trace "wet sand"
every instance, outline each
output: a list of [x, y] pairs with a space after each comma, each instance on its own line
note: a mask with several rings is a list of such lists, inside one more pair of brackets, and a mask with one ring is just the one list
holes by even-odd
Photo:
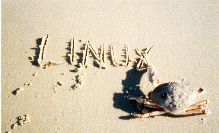
[[[1, 132], [10, 131], [14, 133], [43, 132], [217, 132], [219, 129], [219, 100], [218, 96], [219, 76], [219, 50], [218, 40], [219, 6], [218, 2], [182, 2], [178, 1], [174, 2], [158, 1], [160, 2], [142, 1], [131, 2], [125, 1], [118, 2], [116, 1], [101, 2], [95, 1], [56, 1], [46, 2], [41, 0], [36, 2], [20, 1], [2, 1], [2, 8], [1, 81]], [[153, 89], [144, 72], [137, 72], [135, 69], [137, 63], [133, 63], [129, 67], [119, 66], [114, 68], [108, 55], [110, 43], [114, 45], [117, 62], [124, 63], [124, 49], [127, 44], [129, 48], [130, 57], [136, 60], [140, 58], [135, 51], [135, 47], [141, 50], [153, 45], [148, 58], [149, 62], [155, 66], [158, 75], [162, 83], [173, 81], [180, 81], [183, 79], [188, 82], [193, 86], [205, 88], [206, 92], [200, 99], [210, 99], [209, 110], [213, 113], [210, 115], [198, 115], [186, 117], [176, 117], [169, 115], [159, 116], [141, 119], [132, 117], [129, 115], [137, 110], [129, 104], [128, 100], [124, 98], [129, 87], [135, 88], [135, 90], [129, 92], [129, 96], [140, 96], [145, 95]], [[82, 52], [85, 43], [89, 40], [97, 51], [103, 43], [105, 45], [106, 65], [108, 69], [100, 69], [93, 63], [93, 59], [89, 56], [88, 61], [89, 67], [77, 73], [72, 71], [77, 67], [74, 65], [70, 65], [67, 57], [70, 48], [69, 43], [73, 36], [76, 41], [76, 65], [80, 64], [82, 57]], [[49, 37], [45, 55], [46, 59], [64, 63], [59, 66], [51, 66], [45, 69], [37, 65], [36, 59], [39, 55], [39, 46], [42, 39], [47, 33]], [[17, 122], [17, 116], [22, 116], [27, 114], [30, 116], [30, 122], [11, 130], [11, 125]], [[84, 83], [81, 88], [72, 91], [72, 87], [76, 82], [76, 75], [83, 74]], [[18, 94], [14, 96], [13, 91], [21, 87], [25, 88]], [[62, 81], [62, 85], [57, 84]]]

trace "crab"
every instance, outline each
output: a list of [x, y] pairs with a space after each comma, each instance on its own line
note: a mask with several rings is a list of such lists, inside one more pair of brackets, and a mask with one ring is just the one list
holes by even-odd
[[153, 65], [149, 65], [147, 68], [147, 73], [149, 77], [150, 82], [152, 83], [155, 88], [151, 93], [150, 98], [151, 99], [146, 99], [138, 97], [133, 97], [128, 100], [133, 100], [137, 102], [138, 104], [136, 105], [143, 105], [143, 109], [141, 109], [141, 113], [133, 113], [132, 115], [143, 118], [143, 117], [147, 117], [165, 114], [166, 113], [174, 115], [199, 114], [206, 114], [211, 112], [207, 110], [207, 105], [208, 105], [210, 101], [208, 100], [198, 101], [199, 97], [206, 92], [201, 88], [197, 88], [193, 87], [186, 83], [169, 82], [167, 83], [160, 84], [159, 80], [155, 73], [155, 69]]

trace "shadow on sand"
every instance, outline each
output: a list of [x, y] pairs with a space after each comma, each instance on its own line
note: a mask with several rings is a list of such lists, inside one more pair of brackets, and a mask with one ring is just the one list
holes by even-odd
[[[140, 81], [143, 75], [146, 71], [140, 71], [140, 72], [135, 69], [135, 67], [132, 67], [134, 68], [126, 72], [126, 79], [122, 81], [123, 89], [123, 93], [114, 93], [114, 98], [113, 96], [114, 103], [114, 107], [121, 110], [126, 112], [130, 114], [134, 112], [137, 112], [136, 104], [132, 103], [132, 105], [129, 101], [128, 98], [133, 97], [138, 97], [143, 96], [145, 99], [145, 96], [138, 85], [140, 84]], [[122, 119], [127, 120], [135, 117], [134, 117], [130, 115], [126, 116], [121, 116], [118, 118]]]
[[42, 38], [38, 38], [37, 40], [36, 38], [36, 47], [34, 48], [30, 48], [34, 50], [35, 50], [35, 57], [34, 55], [32, 59], [32, 57], [28, 57], [28, 58], [32, 64], [32, 65], [37, 66], [39, 66], [38, 61], [37, 61], [39, 57], [40, 49], [40, 47], [39, 47], [42, 41]]

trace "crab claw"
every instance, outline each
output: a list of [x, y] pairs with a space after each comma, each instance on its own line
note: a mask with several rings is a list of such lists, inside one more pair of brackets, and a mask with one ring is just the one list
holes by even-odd
[[194, 104], [187, 108], [185, 112], [190, 113], [196, 113], [207, 114], [207, 115], [211, 114], [211, 112], [207, 110], [207, 106], [210, 102], [210, 100], [204, 100], [199, 102], [198, 102]]
[[159, 82], [159, 80], [156, 74], [155, 73], [155, 67], [151, 64], [147, 67], [147, 71], [149, 79], [149, 81], [155, 86], [153, 87], [157, 87], [160, 83]]

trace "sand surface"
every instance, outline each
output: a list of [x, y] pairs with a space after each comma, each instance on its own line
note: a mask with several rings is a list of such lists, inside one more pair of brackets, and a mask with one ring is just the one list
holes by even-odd
[[[42, 0], [35, 1], [20, 0], [16, 1], [2, 1], [2, 10], [1, 79], [1, 132], [11, 131], [17, 133], [81, 132], [173, 132], [218, 132], [219, 130], [219, 60], [219, 38], [218, 34], [219, 28], [219, 3], [215, 1], [191, 2], [183, 2], [177, 1], [173, 2], [161, 1], [154, 2], [150, 1], [107, 1], [103, 2], [95, 1], [54, 1], [46, 2]], [[135, 71], [136, 62], [128, 67], [120, 66], [115, 68], [111, 63], [108, 53], [110, 44], [114, 44], [116, 58], [120, 63], [126, 59], [123, 57], [125, 45], [128, 45], [131, 58], [138, 59], [139, 57], [134, 50], [136, 47], [141, 50], [154, 45], [148, 56], [150, 63], [154, 65], [161, 82], [178, 81], [184, 80], [190, 82], [192, 86], [205, 88], [206, 92], [200, 99], [210, 99], [209, 110], [213, 113], [210, 115], [199, 115], [187, 117], [176, 117], [169, 115], [159, 116], [141, 119], [132, 117], [129, 115], [137, 110], [127, 102], [129, 101], [124, 98], [126, 90], [130, 87], [136, 88], [136, 91], [129, 91], [130, 96], [140, 96], [148, 92], [153, 89], [144, 73]], [[106, 61], [107, 69], [100, 69], [93, 64], [93, 58], [88, 58], [89, 67], [80, 72], [83, 76], [85, 84], [78, 90], [71, 90], [76, 77], [79, 74], [72, 71], [77, 67], [70, 65], [66, 56], [69, 52], [69, 44], [72, 37], [76, 39], [76, 58], [80, 60], [83, 57], [81, 53], [84, 48], [84, 44], [89, 40], [97, 50], [101, 44], [105, 44]], [[46, 59], [64, 63], [58, 67], [52, 66], [45, 69], [38, 66], [30, 58], [34, 59], [38, 54], [38, 48], [41, 38], [47, 34], [49, 35], [49, 39], [45, 55]], [[15, 123], [18, 116], [26, 115], [29, 114], [31, 122], [15, 128], [11, 130], [11, 125]], [[11, 92], [21, 87], [26, 88], [20, 93], [15, 95]], [[61, 81], [64, 83], [61, 87], [56, 83]], [[26, 83], [31, 85], [23, 85]]]

